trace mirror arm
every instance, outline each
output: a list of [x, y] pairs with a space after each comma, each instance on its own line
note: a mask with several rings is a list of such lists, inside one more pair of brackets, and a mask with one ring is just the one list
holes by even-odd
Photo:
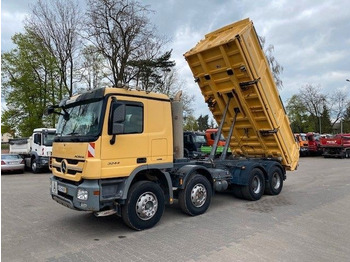
[[115, 144], [116, 136], [116, 134], [113, 134], [111, 140], [110, 139], [110, 144], [113, 145]]

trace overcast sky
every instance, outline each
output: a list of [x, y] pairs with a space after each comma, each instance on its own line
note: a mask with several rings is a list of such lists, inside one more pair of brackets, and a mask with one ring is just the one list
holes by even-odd
[[[350, 97], [350, 82], [346, 82], [350, 77], [350, 0], [344, 0], [298, 0], [294, 1], [278, 0], [199, 0], [145, 0], [140, 2], [149, 5], [155, 12], [151, 19], [161, 35], [166, 35], [171, 41], [166, 49], [173, 49], [173, 58], [176, 62], [180, 80], [184, 80], [186, 92], [195, 95], [195, 112], [196, 116], [209, 113], [198, 88], [194, 82], [191, 72], [183, 57], [184, 53], [196, 45], [207, 33], [231, 23], [248, 17], [253, 21], [258, 34], [265, 37], [268, 44], [274, 44], [274, 56], [285, 69], [281, 76], [284, 86], [280, 93], [285, 105], [287, 100], [305, 84], [320, 85], [322, 93], [329, 95], [337, 89], [346, 91]], [[22, 20], [30, 11], [29, 4], [35, 4], [35, 0], [3, 0], [1, 11], [1, 48], [2, 52], [10, 50], [13, 46], [10, 39], [13, 34], [23, 30]]]

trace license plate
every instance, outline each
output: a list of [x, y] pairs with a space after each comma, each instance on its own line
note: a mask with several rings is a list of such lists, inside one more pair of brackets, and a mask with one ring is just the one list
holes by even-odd
[[67, 188], [63, 186], [59, 185], [58, 186], [58, 191], [65, 193], [67, 193]]
[[52, 181], [51, 185], [51, 189], [52, 193], [57, 195], [58, 193], [58, 188], [57, 181]]

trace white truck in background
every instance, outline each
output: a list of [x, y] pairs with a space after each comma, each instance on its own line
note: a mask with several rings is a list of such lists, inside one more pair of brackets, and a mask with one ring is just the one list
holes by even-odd
[[49, 158], [52, 153], [52, 144], [56, 133], [56, 129], [50, 128], [35, 128], [33, 132], [32, 136], [28, 138], [20, 138], [10, 139], [9, 142], [10, 147], [8, 152], [15, 154], [20, 154], [24, 158], [25, 162], [25, 167], [32, 170], [33, 173], [37, 173], [44, 169], [47, 169], [49, 166]]

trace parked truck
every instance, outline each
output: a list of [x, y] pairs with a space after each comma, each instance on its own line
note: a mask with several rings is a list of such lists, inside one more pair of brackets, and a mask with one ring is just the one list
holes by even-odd
[[310, 155], [317, 156], [322, 155], [322, 150], [320, 142], [320, 134], [313, 132], [308, 132], [306, 135], [308, 143], [308, 155]]
[[[46, 112], [60, 114], [56, 137], [53, 144], [51, 168], [52, 172], [50, 187], [51, 196], [57, 202], [72, 209], [83, 211], [93, 211], [98, 217], [114, 214], [121, 216], [126, 225], [137, 230], [141, 230], [153, 227], [161, 218], [166, 204], [173, 204], [175, 199], [182, 211], [191, 216], [203, 214], [209, 208], [214, 192], [231, 190], [238, 196], [248, 200], [259, 200], [264, 194], [277, 195], [281, 192], [286, 175], [286, 170], [294, 171], [298, 166], [299, 149], [292, 132], [271, 73], [252, 23], [248, 18], [209, 34], [184, 56], [190, 67], [208, 106], [219, 125], [218, 134], [211, 153], [206, 159], [192, 160], [183, 157], [182, 105], [180, 95], [171, 100], [166, 95], [119, 88], [102, 88], [69, 98], [58, 105], [49, 107]], [[214, 158], [219, 139], [222, 132], [227, 139], [221, 158]], [[235, 157], [226, 158], [229, 146]]]
[[323, 149], [323, 155], [325, 158], [330, 157], [350, 158], [350, 134], [338, 134], [331, 138], [329, 138], [325, 137], [320, 139], [321, 148]]
[[308, 141], [307, 137], [305, 133], [296, 133], [294, 134], [295, 138], [299, 144], [300, 150], [300, 156], [305, 156], [309, 155], [309, 152]]
[[185, 131], [183, 132], [184, 136], [184, 157], [194, 159], [198, 159], [204, 157], [205, 155], [206, 154], [201, 151], [202, 146], [206, 146], [207, 145], [207, 141], [204, 132], [196, 131]]
[[9, 142], [10, 147], [8, 152], [15, 154], [20, 154], [24, 158], [25, 162], [25, 167], [32, 170], [33, 173], [37, 173], [43, 169], [47, 169], [49, 166], [49, 158], [52, 152], [52, 143], [56, 133], [56, 129], [50, 128], [37, 128], [33, 130], [33, 134], [28, 138], [20, 138], [10, 139]]
[[[218, 133], [218, 129], [216, 128], [210, 128], [212, 129], [208, 129], [205, 131], [205, 135], [208, 147], [209, 146], [213, 146], [215, 141], [215, 139]], [[218, 142], [218, 146], [224, 146], [225, 144], [225, 138], [221, 135]]]

